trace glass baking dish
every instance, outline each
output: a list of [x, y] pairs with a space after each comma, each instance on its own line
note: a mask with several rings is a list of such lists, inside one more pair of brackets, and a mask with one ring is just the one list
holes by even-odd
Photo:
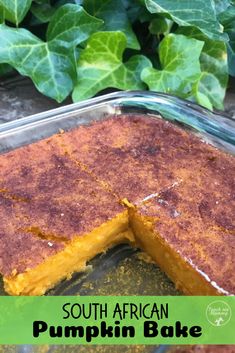
[[235, 121], [228, 117], [210, 111], [193, 103], [168, 95], [159, 93], [135, 91], [128, 91], [126, 92], [117, 92], [105, 95], [79, 103], [72, 104], [59, 108], [37, 114], [24, 118], [0, 125], [0, 153], [50, 136], [58, 132], [59, 129], [68, 130], [76, 126], [88, 124], [95, 120], [101, 120], [113, 115], [119, 115], [129, 113], [142, 114], [161, 115], [164, 119], [179, 123], [184, 127], [192, 129], [195, 133], [200, 134], [203, 139], [230, 153], [235, 153]]
[[[82, 102], [73, 104], [27, 117], [8, 123], [0, 125], [0, 153], [12, 150], [16, 148], [42, 139], [57, 133], [61, 130], [65, 131], [81, 125], [86, 125], [96, 120], [102, 120], [114, 115], [118, 118], [121, 114], [136, 114], [156, 116], [160, 116], [164, 119], [169, 120], [185, 129], [189, 129], [202, 139], [231, 154], [235, 154], [235, 121], [230, 118], [217, 113], [211, 112], [193, 103], [168, 95], [158, 93], [130, 91], [126, 92], [116, 92]], [[173, 284], [161, 271], [156, 265], [145, 261], [142, 254], [126, 245], [119, 245], [106, 253], [98, 256], [91, 261], [86, 273], [77, 273], [69, 280], [63, 281], [46, 295], [179, 295]], [[40, 350], [31, 346], [12, 347], [12, 352], [24, 353], [49, 352], [60, 353], [64, 352], [69, 353], [70, 350], [53, 346], [47, 349], [45, 347]], [[151, 352], [158, 353], [167, 351], [167, 347], [149, 347], [138, 346], [133, 351], [133, 347], [115, 348], [115, 352]], [[96, 352], [96, 349], [77, 347], [71, 348], [71, 352]], [[0, 295], [6, 295], [1, 284], [0, 282]], [[10, 352], [9, 347], [5, 349], [0, 348], [0, 352]], [[107, 348], [99, 349], [99, 352], [108, 352]]]

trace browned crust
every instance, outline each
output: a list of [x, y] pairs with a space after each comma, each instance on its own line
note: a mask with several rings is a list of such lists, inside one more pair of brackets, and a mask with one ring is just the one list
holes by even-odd
[[[95, 123], [90, 126], [81, 127], [59, 136], [57, 141], [62, 148], [69, 153], [70, 157], [82, 164], [99, 180], [111, 186], [112, 190], [118, 194], [120, 198], [126, 197], [131, 202], [136, 202], [161, 189], [182, 178], [187, 177], [189, 171], [195, 171], [199, 179], [203, 173], [207, 173], [209, 178], [208, 185], [215, 172], [222, 184], [230, 190], [234, 185], [233, 173], [235, 168], [233, 158], [204, 143], [197, 137], [163, 120], [144, 116], [122, 116]], [[224, 168], [232, 173], [224, 175]]]
[[36, 237], [29, 233], [23, 232], [18, 231], [17, 233], [0, 233], [0, 272], [6, 276], [14, 275], [18, 273], [22, 273], [28, 269], [35, 267], [44, 261], [44, 260], [60, 251], [64, 248], [64, 244], [59, 242], [44, 240], [40, 238]]

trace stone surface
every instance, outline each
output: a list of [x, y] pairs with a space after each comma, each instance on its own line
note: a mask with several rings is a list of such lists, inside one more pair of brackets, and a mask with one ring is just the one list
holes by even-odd
[[[1, 82], [0, 83], [0, 123], [4, 123], [37, 113], [55, 108], [61, 106], [57, 102], [44, 96], [38, 92], [30, 80], [21, 76], [17, 76]], [[63, 104], [68, 104], [72, 102], [68, 100]]]
[[229, 91], [225, 99], [225, 111], [231, 116], [235, 119], [235, 92]]

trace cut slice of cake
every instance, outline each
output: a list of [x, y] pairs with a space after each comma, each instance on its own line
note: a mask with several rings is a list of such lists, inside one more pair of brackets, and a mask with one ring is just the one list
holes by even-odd
[[132, 233], [128, 225], [128, 212], [116, 199], [113, 195], [102, 188], [89, 174], [82, 170], [71, 160], [60, 154], [59, 149], [55, 146], [52, 139], [30, 145], [0, 156], [0, 168], [1, 172], [0, 189], [0, 212], [2, 220], [0, 224], [0, 270], [2, 274], [6, 291], [14, 295], [40, 295], [63, 279], [70, 276], [75, 271], [85, 270], [87, 261], [99, 253], [118, 243], [132, 240]]
[[234, 270], [235, 266], [234, 249], [234, 234], [207, 224], [205, 225], [200, 218], [196, 219], [182, 210], [180, 205], [175, 205], [174, 202], [160, 193], [158, 198], [153, 199], [141, 204], [130, 212], [130, 223], [135, 235], [136, 245], [149, 254], [160, 267], [169, 277], [175, 284], [177, 288], [189, 295], [234, 295], [235, 291]]

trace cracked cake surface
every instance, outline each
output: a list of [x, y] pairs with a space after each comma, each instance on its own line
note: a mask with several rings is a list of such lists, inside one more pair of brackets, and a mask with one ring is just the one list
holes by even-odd
[[[134, 242], [148, 252], [173, 281], [187, 294], [235, 294], [235, 232], [234, 216], [235, 204], [235, 167], [234, 158], [201, 141], [198, 137], [162, 119], [149, 116], [128, 115], [119, 117], [114, 117], [69, 131], [4, 154], [0, 156], [0, 210], [3, 221], [0, 225], [0, 270], [6, 280], [6, 289], [11, 293], [41, 294], [61, 279], [84, 267], [87, 260], [119, 242], [128, 241]], [[49, 282], [39, 276], [44, 283], [37, 292], [37, 283], [30, 284], [32, 277], [30, 272], [34, 271], [34, 279], [38, 267], [42, 273], [48, 268], [47, 276], [50, 277], [50, 269], [63, 261], [67, 261], [67, 268], [60, 267], [61, 274], [55, 274], [51, 269], [53, 279]], [[29, 288], [20, 289], [27, 278]]]
[[[234, 158], [201, 141], [198, 137], [167, 121], [149, 116], [131, 116], [112, 117], [100, 122], [96, 122], [88, 126], [83, 126], [58, 136], [58, 144], [76, 161], [83, 166], [99, 180], [108, 185], [121, 199], [125, 198], [134, 203], [139, 201], [169, 185], [187, 178], [194, 174], [196, 168], [195, 183], [206, 173], [203, 183], [208, 178], [208, 185], [215, 172], [217, 179], [221, 179], [224, 188], [228, 182], [230, 192], [234, 182], [232, 175], [224, 175], [224, 169], [228, 168], [234, 170]], [[209, 192], [218, 189], [216, 183], [210, 186]], [[225, 190], [220, 190], [221, 195]]]
[[4, 198], [6, 203], [11, 204], [11, 210], [22, 219], [13, 226], [24, 231], [31, 229], [38, 230], [52, 237], [64, 240], [68, 240], [74, 236], [85, 232], [89, 232], [95, 227], [110, 219], [123, 210], [123, 208], [116, 199], [96, 182], [93, 177], [79, 167], [66, 156], [62, 155], [59, 149], [54, 143], [53, 138], [20, 148], [5, 155], [0, 156], [0, 196], [2, 200], [1, 208], [4, 208]]

